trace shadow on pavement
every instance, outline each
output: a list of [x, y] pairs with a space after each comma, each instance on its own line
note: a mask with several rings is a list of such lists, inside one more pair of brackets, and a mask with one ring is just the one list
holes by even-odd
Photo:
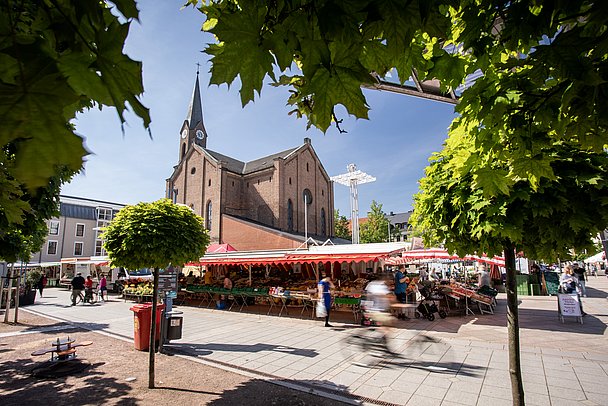
[[[190, 355], [204, 356], [209, 355], [216, 351], [254, 353], [262, 351], [270, 351], [301, 356], [304, 357], [315, 357], [319, 354], [317, 351], [309, 349], [303, 349], [292, 347], [272, 344], [258, 343], [249, 345], [243, 344], [234, 344], [212, 343], [205, 344], [191, 343], [178, 343], [174, 348], [182, 352], [186, 352]], [[171, 344], [167, 346], [171, 349]]]
[[[584, 318], [584, 324], [574, 323], [563, 323], [558, 319], [557, 304], [557, 297], [552, 297], [555, 303], [555, 310], [523, 308], [519, 307], [519, 321], [520, 329], [539, 330], [561, 332], [574, 332], [582, 334], [600, 335], [604, 335], [606, 328], [606, 324], [593, 315], [589, 314]], [[498, 305], [494, 314], [490, 314], [462, 316], [451, 316], [445, 319], [441, 319], [431, 322], [424, 320], [415, 321], [398, 322], [396, 328], [421, 328], [427, 331], [432, 332], [458, 333], [463, 325], [469, 325], [507, 327], [506, 308], [505, 299], [498, 299]], [[550, 300], [551, 297], [544, 297]]]
[[[357, 398], [349, 393], [346, 387], [326, 381], [294, 380], [276, 380], [274, 385], [265, 380], [253, 379], [237, 386], [236, 388], [224, 391], [219, 398], [211, 401], [206, 404], [216, 406], [231, 406], [235, 405], [262, 406], [270, 405], [293, 406], [314, 405], [325, 406], [347, 404], [334, 399], [318, 396], [314, 391], [320, 391], [328, 393], [344, 398], [352, 404]], [[279, 385], [283, 383], [288, 387], [292, 387], [295, 385], [306, 388], [307, 392], [286, 392], [286, 389]]]
[[102, 363], [91, 365], [84, 371], [73, 376], [78, 377], [85, 376], [84, 385], [77, 390], [70, 384], [66, 378], [46, 379], [37, 379], [30, 375], [33, 368], [40, 364], [27, 358], [3, 362], [0, 371], [0, 390], [3, 404], [22, 405], [37, 405], [60, 404], [66, 405], [89, 404], [103, 404], [110, 403], [120, 405], [132, 405], [137, 403], [135, 398], [128, 396], [131, 389], [128, 385], [120, 383], [115, 379], [104, 377], [104, 373], [97, 369], [104, 364]]

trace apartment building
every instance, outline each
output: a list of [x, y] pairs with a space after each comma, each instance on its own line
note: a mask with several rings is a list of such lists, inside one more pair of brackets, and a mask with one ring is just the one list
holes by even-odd
[[101, 229], [107, 225], [124, 205], [98, 200], [60, 195], [60, 217], [47, 220], [48, 226], [48, 234], [45, 242], [40, 251], [32, 255], [30, 262], [37, 263], [59, 263], [62, 258], [76, 258], [106, 255], [103, 245], [103, 241], [100, 237]]

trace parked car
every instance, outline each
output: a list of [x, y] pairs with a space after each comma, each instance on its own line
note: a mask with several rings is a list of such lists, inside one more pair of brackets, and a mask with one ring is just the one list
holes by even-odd
[[118, 272], [117, 278], [113, 285], [113, 290], [116, 292], [121, 293], [124, 288], [124, 285], [129, 283], [130, 280], [141, 282], [147, 280], [152, 281], [154, 277], [152, 271], [148, 268], [142, 268], [134, 270], [127, 270], [121, 267]]

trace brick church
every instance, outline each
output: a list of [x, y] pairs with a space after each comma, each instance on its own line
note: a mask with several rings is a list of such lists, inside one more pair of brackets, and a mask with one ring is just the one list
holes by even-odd
[[246, 162], [219, 153], [207, 148], [208, 136], [204, 124], [198, 74], [187, 115], [179, 131], [179, 150], [178, 161], [171, 175], [166, 181], [166, 196], [178, 203], [186, 204], [204, 219], [213, 243], [229, 244], [238, 250], [273, 249], [296, 248], [304, 242], [306, 235], [322, 242], [334, 235], [334, 205], [333, 184], [313, 148], [309, 138], [304, 138], [303, 145]]

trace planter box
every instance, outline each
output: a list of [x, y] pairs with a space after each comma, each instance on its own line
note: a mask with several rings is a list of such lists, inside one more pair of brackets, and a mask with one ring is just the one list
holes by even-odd
[[19, 296], [19, 306], [25, 306], [34, 304], [36, 296], [36, 290], [32, 289], [24, 294]]

